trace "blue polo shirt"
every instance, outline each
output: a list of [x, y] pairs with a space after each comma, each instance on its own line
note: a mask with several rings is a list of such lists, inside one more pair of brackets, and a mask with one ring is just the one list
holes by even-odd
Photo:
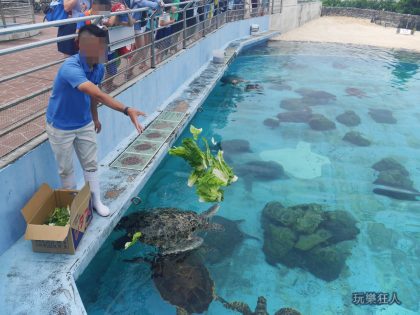
[[54, 81], [52, 93], [49, 102], [46, 114], [47, 122], [57, 129], [68, 130], [80, 129], [92, 121], [90, 105], [91, 103], [90, 96], [78, 90], [78, 86], [83, 83], [89, 81], [95, 84], [101, 83], [104, 75], [104, 67], [101, 63], [90, 68], [83, 57], [79, 54], [75, 54], [67, 59], [60, 68]]

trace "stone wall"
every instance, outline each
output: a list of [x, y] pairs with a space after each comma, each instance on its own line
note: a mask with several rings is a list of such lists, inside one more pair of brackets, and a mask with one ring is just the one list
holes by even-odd
[[375, 10], [367, 9], [354, 8], [334, 7], [322, 7], [322, 16], [343, 16], [359, 18], [364, 18], [369, 19], [373, 21], [378, 24], [386, 26], [399, 27], [406, 27], [408, 21], [408, 28], [413, 28], [415, 25], [417, 30], [420, 30], [420, 16], [417, 15], [401, 14], [393, 12]]
[[270, 16], [270, 30], [277, 30], [283, 33], [296, 28], [312, 20], [320, 17], [321, 13], [321, 1], [312, 1], [302, 2], [295, 0], [283, 0], [281, 3], [281, 13], [277, 13]]

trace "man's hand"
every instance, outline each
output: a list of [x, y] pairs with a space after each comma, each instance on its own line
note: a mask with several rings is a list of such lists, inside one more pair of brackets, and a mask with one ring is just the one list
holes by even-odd
[[142, 116], [146, 117], [146, 115], [145, 113], [138, 110], [130, 107], [127, 112], [127, 113], [130, 118], [130, 119], [136, 128], [139, 133], [141, 133], [144, 129], [142, 125], [138, 122], [138, 116]]
[[100, 133], [101, 129], [101, 124], [99, 120], [94, 120], [94, 125], [96, 133]]

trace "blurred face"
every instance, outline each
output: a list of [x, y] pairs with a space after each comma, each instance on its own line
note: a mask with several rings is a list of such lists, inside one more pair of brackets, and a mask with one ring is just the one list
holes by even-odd
[[106, 42], [104, 38], [97, 37], [87, 33], [82, 33], [79, 39], [79, 46], [80, 54], [86, 58], [87, 62], [90, 66], [97, 64], [106, 62]]

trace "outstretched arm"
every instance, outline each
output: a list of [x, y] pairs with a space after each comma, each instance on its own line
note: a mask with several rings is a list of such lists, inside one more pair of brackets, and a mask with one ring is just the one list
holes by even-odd
[[126, 110], [127, 107], [123, 104], [100, 90], [96, 85], [89, 81], [86, 81], [78, 86], [78, 89], [82, 92], [89, 95], [93, 99], [97, 102], [103, 103], [105, 105], [117, 111], [124, 113], [125, 109], [127, 114], [140, 134], [143, 130], [143, 126], [138, 122], [138, 116], [146, 116], [146, 114], [134, 108], [129, 108]]

